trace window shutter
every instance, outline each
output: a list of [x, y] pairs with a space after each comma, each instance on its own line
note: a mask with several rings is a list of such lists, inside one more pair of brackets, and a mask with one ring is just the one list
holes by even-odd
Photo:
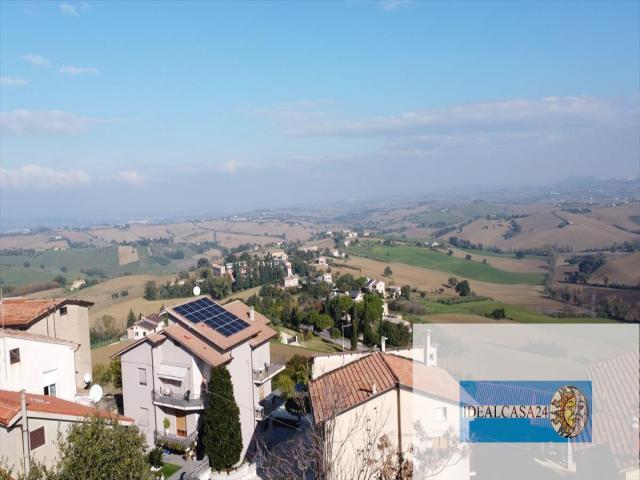
[[30, 447], [32, 451], [44, 445], [45, 443], [45, 432], [44, 427], [41, 427], [35, 430], [34, 430], [29, 433], [30, 437]]

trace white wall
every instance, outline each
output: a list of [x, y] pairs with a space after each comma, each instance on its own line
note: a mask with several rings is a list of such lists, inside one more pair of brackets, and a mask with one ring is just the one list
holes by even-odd
[[242, 458], [245, 456], [255, 428], [254, 392], [253, 385], [253, 372], [251, 360], [251, 348], [248, 342], [246, 342], [232, 349], [232, 360], [227, 366], [233, 384], [235, 400], [239, 407], [243, 442]]
[[397, 390], [393, 389], [371, 400], [336, 417], [334, 424], [335, 433], [327, 437], [333, 445], [330, 457], [335, 473], [328, 478], [358, 478], [363, 475], [358, 475], [364, 467], [363, 462], [363, 457], [360, 451], [367, 448], [367, 444], [371, 441], [376, 442], [383, 435], [387, 435], [392, 445], [397, 445], [398, 432], [397, 427]]
[[[39, 394], [44, 394], [44, 386], [50, 382], [56, 384], [56, 397], [74, 402], [76, 393], [76, 381], [74, 357], [74, 347], [64, 344], [36, 341], [7, 336], [0, 338], [0, 389], [19, 391], [24, 388], [28, 393]], [[9, 355], [11, 350], [19, 347], [20, 355], [20, 362], [11, 365]]]
[[[154, 427], [156, 423], [154, 405], [152, 399], [153, 380], [152, 357], [152, 347], [146, 342], [144, 342], [125, 353], [121, 356], [123, 400], [124, 408], [124, 415], [134, 419], [135, 424], [145, 436], [148, 446], [154, 446]], [[147, 386], [139, 386], [138, 368], [146, 368]], [[147, 408], [149, 419], [148, 425], [144, 426], [140, 424], [140, 408]]]
[[[460, 416], [459, 407], [457, 402], [437, 398], [418, 391], [413, 391], [407, 388], [400, 388], [402, 438], [403, 450], [407, 452], [413, 443], [419, 448], [424, 448], [423, 440], [417, 434], [417, 428], [423, 428], [427, 437], [439, 437], [449, 431], [459, 435], [459, 422]], [[468, 456], [459, 461], [457, 456], [451, 459], [452, 465], [446, 468], [439, 474], [430, 478], [438, 480], [454, 480], [469, 477], [470, 462]], [[436, 409], [446, 409], [446, 420], [439, 420], [436, 415]]]
[[60, 309], [29, 327], [28, 333], [44, 335], [53, 338], [71, 341], [80, 345], [75, 354], [75, 362], [76, 384], [78, 388], [84, 388], [85, 386], [83, 378], [84, 374], [92, 372], [92, 368], [89, 333], [89, 319], [88, 308], [76, 305], [66, 305], [67, 312], [65, 316], [60, 314]]

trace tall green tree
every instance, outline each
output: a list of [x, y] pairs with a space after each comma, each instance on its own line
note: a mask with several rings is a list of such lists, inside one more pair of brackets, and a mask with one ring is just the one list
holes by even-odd
[[351, 344], [351, 349], [356, 351], [358, 340], [358, 325], [357, 304], [354, 302], [352, 312], [352, 321]]
[[156, 300], [158, 295], [158, 289], [156, 283], [153, 281], [147, 281], [145, 284], [144, 294], [144, 298], [147, 300]]
[[100, 480], [108, 478], [136, 479], [148, 479], [150, 475], [145, 453], [147, 446], [144, 437], [137, 428], [122, 426], [116, 420], [99, 417], [95, 417], [85, 422], [74, 424], [69, 428], [66, 438], [60, 436], [58, 440], [58, 461], [54, 478], [58, 480], [74, 480], [78, 479], [95, 480]]
[[234, 466], [239, 461], [242, 450], [242, 439], [239, 408], [234, 398], [233, 387], [229, 372], [225, 366], [211, 367], [210, 379], [207, 387], [208, 391], [206, 407], [204, 412], [200, 435], [204, 450], [208, 457], [210, 466], [217, 471]]
[[131, 308], [130, 310], [127, 317], [127, 327], [131, 327], [136, 321], [137, 320], [135, 314]]

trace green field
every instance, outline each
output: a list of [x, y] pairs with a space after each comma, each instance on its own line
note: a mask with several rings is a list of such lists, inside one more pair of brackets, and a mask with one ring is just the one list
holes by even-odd
[[[191, 258], [195, 253], [190, 247], [183, 245], [170, 246], [171, 249], [179, 248], [185, 252], [185, 258], [180, 260], [170, 260], [161, 255], [164, 249], [153, 249], [154, 256], [150, 256], [146, 247], [138, 247], [139, 261], [122, 266], [118, 262], [117, 247], [91, 248], [71, 248], [61, 251], [48, 250], [33, 254], [11, 255], [0, 255], [0, 279], [3, 285], [20, 286], [29, 284], [51, 282], [57, 275], [62, 275], [70, 282], [78, 278], [93, 278], [81, 272], [82, 268], [102, 269], [108, 277], [115, 277], [128, 274], [152, 274], [159, 275], [176, 273], [186, 269], [195, 264], [195, 260]], [[62, 271], [62, 267], [66, 267], [66, 271]]]
[[557, 318], [523, 308], [505, 304], [501, 302], [488, 299], [475, 302], [470, 302], [451, 305], [442, 304], [435, 301], [426, 301], [422, 302], [427, 309], [427, 314], [418, 318], [429, 322], [429, 315], [438, 314], [468, 314], [482, 316], [491, 312], [497, 308], [504, 308], [507, 317], [519, 323], [610, 323], [615, 321], [603, 318], [573, 317]]
[[543, 275], [536, 273], [522, 273], [510, 272], [498, 269], [490, 265], [473, 260], [466, 260], [435, 251], [430, 249], [404, 245], [400, 246], [386, 246], [369, 243], [363, 246], [349, 247], [349, 254], [366, 257], [385, 262], [397, 262], [444, 272], [474, 280], [499, 284], [526, 284], [537, 285], [543, 282]]

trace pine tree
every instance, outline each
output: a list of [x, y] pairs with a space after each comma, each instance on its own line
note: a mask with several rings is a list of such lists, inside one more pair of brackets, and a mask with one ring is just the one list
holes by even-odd
[[225, 366], [211, 367], [210, 379], [208, 387], [207, 401], [200, 433], [204, 449], [209, 459], [209, 463], [212, 468], [219, 471], [233, 466], [239, 461], [243, 446], [239, 413], [239, 408], [235, 400], [230, 375]]
[[352, 350], [356, 350], [358, 341], [358, 326], [357, 309], [357, 305], [354, 301], [352, 313], [352, 324], [351, 347]]

